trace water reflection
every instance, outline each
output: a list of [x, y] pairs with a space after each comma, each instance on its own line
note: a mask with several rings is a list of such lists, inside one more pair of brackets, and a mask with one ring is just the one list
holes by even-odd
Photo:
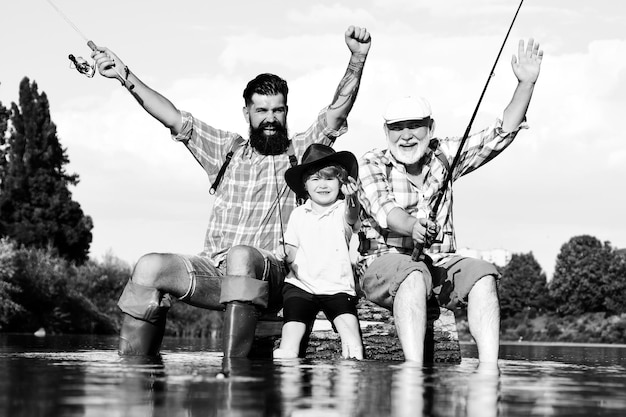
[[[426, 394], [424, 383], [425, 374], [422, 367], [407, 362], [397, 366], [396, 372], [394, 372], [392, 380], [391, 399], [391, 414], [396, 417], [404, 417], [420, 415], [425, 412], [428, 416], [427, 408], [431, 408], [432, 401], [425, 400]], [[431, 389], [428, 393], [432, 393]], [[426, 403], [428, 407], [424, 407]]]
[[[505, 346], [499, 370], [480, 366], [471, 351], [464, 351], [463, 364], [422, 367], [397, 362], [335, 360], [331, 361], [298, 359], [281, 361], [240, 359], [224, 360], [219, 352], [193, 343], [181, 345], [179, 340], [167, 347], [161, 360], [119, 358], [115, 350], [116, 340], [47, 338], [43, 341], [34, 341], [25, 336], [19, 337], [0, 335], [0, 416], [148, 416], [152, 417], [261, 416], [468, 416], [626, 416], [626, 347], [612, 348], [606, 355], [600, 347], [575, 353], [575, 346], [530, 348], [522, 345], [518, 350]], [[583, 363], [571, 363], [573, 357], [584, 358]], [[538, 351], [547, 358], [536, 357]]]

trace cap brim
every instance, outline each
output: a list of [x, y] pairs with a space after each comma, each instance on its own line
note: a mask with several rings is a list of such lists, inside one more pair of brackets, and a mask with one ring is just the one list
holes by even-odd
[[432, 117], [430, 116], [424, 116], [420, 117], [404, 117], [392, 119], [384, 119], [386, 124], [391, 124], [405, 121], [418, 120], [422, 120], [429, 119]]

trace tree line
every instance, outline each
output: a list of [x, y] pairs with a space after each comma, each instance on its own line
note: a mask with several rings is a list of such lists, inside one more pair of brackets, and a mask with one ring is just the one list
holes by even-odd
[[[109, 254], [100, 262], [89, 258], [93, 221], [72, 198], [70, 187], [79, 184], [79, 175], [67, 173], [65, 168], [69, 159], [57, 136], [55, 124], [51, 120], [47, 95], [39, 92], [36, 83], [24, 78], [19, 85], [19, 103], [6, 108], [0, 101], [0, 331], [30, 332], [42, 327], [53, 333], [118, 333], [120, 315], [115, 304], [132, 270], [129, 265]], [[544, 273], [532, 253], [514, 254], [507, 265], [499, 269], [502, 275], [499, 284], [503, 339], [626, 342], [626, 254], [590, 235], [574, 236], [560, 248], [552, 280], [548, 282]], [[167, 334], [180, 336], [201, 336], [211, 333], [219, 323], [219, 315], [178, 303], [169, 315]]]
[[503, 338], [509, 339], [615, 343], [626, 343], [626, 255], [624, 251], [612, 247], [609, 242], [602, 242], [593, 236], [581, 235], [572, 238], [562, 246], [557, 257], [553, 277], [549, 282], [532, 254], [514, 254], [508, 264], [500, 270], [502, 275], [499, 285]]

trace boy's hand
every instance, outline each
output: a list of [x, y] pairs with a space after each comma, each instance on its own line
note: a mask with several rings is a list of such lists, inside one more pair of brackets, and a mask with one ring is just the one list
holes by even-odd
[[275, 255], [277, 258], [279, 260], [284, 262], [286, 260], [287, 256], [287, 254], [283, 245], [279, 245], [277, 249], [275, 251]]
[[358, 188], [356, 180], [351, 177], [348, 177], [347, 182], [342, 184], [341, 189], [341, 191], [347, 199], [352, 196], [356, 194]]

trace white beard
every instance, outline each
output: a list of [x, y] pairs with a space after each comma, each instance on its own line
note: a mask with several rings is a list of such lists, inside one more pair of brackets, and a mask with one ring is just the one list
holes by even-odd
[[399, 142], [393, 144], [389, 143], [389, 149], [391, 153], [397, 161], [405, 165], [412, 165], [416, 164], [428, 153], [429, 147], [429, 140], [423, 139], [419, 144], [419, 145], [408, 149], [401, 146], [399, 146]]

